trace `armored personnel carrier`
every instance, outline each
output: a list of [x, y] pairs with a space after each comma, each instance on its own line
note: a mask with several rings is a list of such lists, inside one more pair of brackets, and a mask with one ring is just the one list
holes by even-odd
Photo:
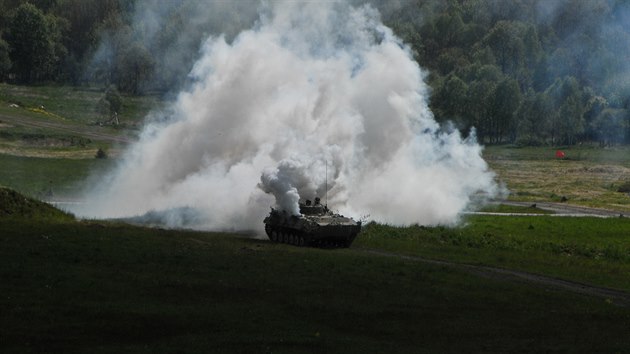
[[300, 246], [308, 246], [330, 248], [341, 247], [348, 248], [361, 229], [361, 222], [356, 222], [352, 219], [332, 212], [324, 205], [320, 204], [319, 198], [316, 198], [313, 206], [309, 200], [304, 203], [300, 203], [300, 211], [301, 215], [292, 215], [285, 211], [280, 211], [273, 208], [270, 213], [264, 220], [265, 230], [270, 240], [274, 242], [285, 243]]

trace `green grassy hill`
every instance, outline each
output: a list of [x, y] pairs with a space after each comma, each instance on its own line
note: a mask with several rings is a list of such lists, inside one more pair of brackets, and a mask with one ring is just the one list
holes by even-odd
[[[460, 267], [376, 254], [367, 250], [394, 249], [404, 243], [417, 245], [404, 252], [422, 255], [432, 242], [448, 243], [446, 250], [456, 254], [457, 247], [470, 255], [471, 248], [455, 240], [457, 232], [443, 229], [384, 229], [371, 225], [350, 249], [327, 250], [296, 247], [227, 234], [153, 229], [103, 221], [78, 221], [49, 207], [3, 188], [1, 202], [2, 210], [10, 210], [12, 217], [0, 217], [0, 352], [7, 353], [121, 353], [209, 353], [269, 352], [280, 353], [489, 352], [555, 351], [572, 352], [624, 352], [630, 350], [630, 339], [627, 335], [630, 310], [604, 298], [579, 295], [548, 286], [467, 271]], [[392, 247], [378, 246], [389, 239], [393, 241]], [[452, 236], [437, 237], [441, 232]], [[472, 220], [479, 228], [484, 225]]]
[[[115, 153], [109, 160], [94, 159], [97, 142], [71, 146], [39, 145], [35, 136], [62, 142], [82, 134], [0, 121], [0, 184], [11, 188], [0, 188], [0, 353], [173, 352], [366, 353], [413, 352], [630, 352], [630, 339], [627, 335], [630, 308], [612, 298], [582, 295], [556, 287], [506, 276], [498, 276], [461, 265], [487, 266], [528, 272], [630, 292], [630, 250], [628, 240], [630, 220], [585, 218], [469, 216], [458, 227], [395, 227], [368, 223], [351, 249], [331, 250], [297, 248], [229, 234], [153, 229], [100, 220], [81, 221], [31, 197], [41, 198], [76, 195], [89, 175], [105, 171], [116, 159]], [[573, 160], [554, 160], [551, 147], [519, 149], [493, 146], [485, 152], [491, 166], [514, 193], [515, 200], [554, 200], [560, 195], [569, 197], [569, 203], [627, 209], [628, 197], [616, 191], [630, 165], [626, 148], [603, 151], [578, 147], [569, 152]], [[67, 89], [0, 87], [0, 102], [18, 98], [34, 107], [42, 96], [47, 96], [46, 110], [64, 119], [25, 109], [0, 107], [0, 114], [22, 114], [29, 119], [56, 121], [72, 127], [86, 125], [92, 118], [75, 115], [86, 109]], [[86, 92], [75, 97], [94, 101], [99, 94]], [[519, 207], [502, 207], [492, 211], [519, 212]], [[424, 262], [419, 258], [444, 262]]]
[[34, 219], [43, 220], [71, 221], [75, 218], [69, 214], [59, 210], [48, 204], [25, 196], [13, 190], [6, 188], [0, 186], [0, 218]]

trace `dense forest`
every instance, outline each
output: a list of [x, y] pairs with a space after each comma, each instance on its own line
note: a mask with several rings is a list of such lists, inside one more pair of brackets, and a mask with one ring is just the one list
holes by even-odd
[[[623, 0], [404, 0], [379, 1], [367, 1], [380, 11], [383, 20], [411, 49], [416, 60], [428, 73], [427, 79], [432, 89], [431, 107], [438, 121], [450, 121], [465, 134], [474, 126], [479, 141], [488, 144], [513, 143], [524, 145], [598, 143], [604, 145], [630, 143], [630, 2]], [[210, 2], [201, 0], [179, 1], [137, 0], [0, 0], [0, 81], [22, 84], [52, 83], [94, 86], [135, 95], [172, 93], [183, 86], [207, 35], [224, 35], [229, 42], [243, 29], [253, 27], [258, 17], [259, 1]]]

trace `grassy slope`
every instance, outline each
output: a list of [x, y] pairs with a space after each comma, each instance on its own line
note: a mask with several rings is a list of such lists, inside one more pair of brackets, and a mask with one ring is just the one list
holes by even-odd
[[331, 251], [299, 248], [216, 234], [157, 230], [115, 224], [0, 220], [0, 278], [3, 290], [0, 301], [0, 348], [2, 352], [263, 352], [293, 352], [312, 353], [523, 351], [625, 351], [630, 349], [630, 338], [626, 335], [630, 309], [614, 307], [604, 301], [537, 287], [483, 278], [439, 266], [363, 254], [352, 249]]
[[[154, 230], [103, 223], [80, 223], [56, 220], [29, 220], [22, 218], [0, 219], [0, 285], [0, 352], [173, 351], [215, 351], [323, 352], [548, 351], [553, 350], [630, 351], [630, 341], [625, 335], [630, 318], [627, 309], [613, 308], [601, 299], [590, 299], [570, 294], [483, 278], [440, 267], [358, 253], [352, 250], [323, 251], [288, 247], [206, 233]], [[624, 220], [474, 217], [463, 228], [393, 228], [371, 225], [355, 245], [456, 261], [488, 264], [533, 271], [629, 290], [627, 224]], [[596, 206], [627, 205], [626, 196], [613, 191], [630, 165], [626, 149], [601, 150], [577, 149], [566, 152], [574, 160], [554, 161], [552, 148], [513, 149], [496, 147], [486, 149], [490, 164], [519, 200], [554, 200], [566, 194], [572, 202]], [[96, 166], [103, 167], [103, 161], [29, 158], [0, 155], [0, 183], [37, 196], [67, 194]], [[65, 89], [43, 87], [27, 92], [9, 92], [36, 108], [44, 95], [52, 100], [45, 108], [75, 124], [84, 124], [92, 118], [73, 115], [87, 110], [80, 101], [56, 107]], [[3, 85], [0, 100], [9, 95]], [[40, 117], [42, 113], [23, 111]], [[67, 101], [74, 94], [65, 92]], [[49, 154], [50, 146], [40, 149]]]
[[[0, 190], [0, 277], [2, 292], [0, 299], [0, 351], [4, 353], [53, 352], [74, 353], [97, 352], [252, 352], [335, 353], [523, 351], [630, 351], [630, 338], [626, 335], [630, 308], [619, 308], [605, 301], [523, 283], [487, 278], [442, 266], [368, 254], [356, 249], [324, 250], [300, 248], [223, 234], [149, 229], [108, 222], [78, 222], [48, 206], [5, 189]], [[389, 241], [405, 240], [417, 242], [408, 231], [428, 228], [393, 229], [385, 233]], [[375, 239], [377, 225], [370, 225], [357, 243], [367, 245]]]
[[66, 159], [23, 157], [13, 156], [0, 154], [0, 184], [17, 190], [27, 195], [45, 199], [50, 198], [72, 196], [76, 195], [83, 186], [90, 173], [97, 173], [106, 169], [114, 161], [91, 158], [87, 159]]
[[25, 196], [11, 189], [0, 187], [0, 218], [13, 219], [13, 218], [22, 219], [35, 219], [49, 221], [55, 220], [58, 221], [70, 221], [74, 220], [73, 216], [57, 209], [50, 205]]
[[560, 218], [548, 216], [522, 217], [470, 216], [462, 227], [418, 227], [398, 228], [384, 225], [370, 224], [365, 227], [360, 238], [355, 242], [355, 246], [381, 249], [401, 253], [459, 262], [489, 265], [549, 275], [571, 280], [630, 291], [630, 245], [629, 241], [630, 219], [572, 218]]

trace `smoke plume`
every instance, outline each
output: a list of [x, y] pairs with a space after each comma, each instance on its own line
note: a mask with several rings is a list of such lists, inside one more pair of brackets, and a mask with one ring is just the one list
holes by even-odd
[[[87, 195], [87, 206], [75, 211], [78, 215], [88, 217], [130, 217], [149, 213], [153, 221], [163, 212], [165, 224], [171, 219], [192, 221], [187, 227], [210, 229], [259, 229], [271, 205], [298, 214], [298, 200], [325, 198], [330, 208], [352, 216], [369, 215], [373, 220], [395, 224], [434, 224], [453, 223], [477, 196], [494, 196], [497, 192], [494, 176], [481, 156], [481, 147], [475, 142], [474, 133], [464, 140], [456, 130], [438, 126], [426, 104], [429, 96], [424, 73], [411, 56], [409, 48], [381, 23], [377, 12], [369, 6], [354, 8], [342, 3], [282, 2], [264, 8], [256, 27], [238, 34], [230, 43], [222, 36], [208, 38], [190, 75], [194, 85], [178, 95], [169, 112], [156, 113], [161, 119], [150, 119], [138, 142], [130, 147], [117, 167], [99, 183], [101, 187]], [[173, 217], [178, 210], [198, 210], [194, 217]]]

